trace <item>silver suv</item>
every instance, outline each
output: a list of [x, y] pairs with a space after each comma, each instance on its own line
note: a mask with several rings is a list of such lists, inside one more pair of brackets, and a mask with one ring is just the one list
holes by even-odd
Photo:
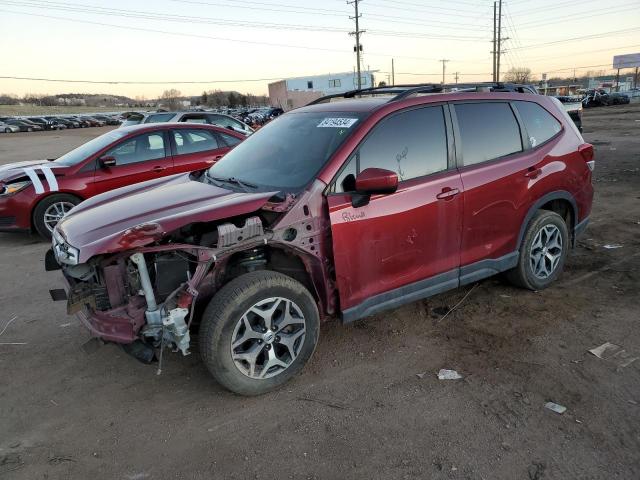
[[209, 124], [224, 127], [247, 136], [255, 132], [250, 126], [228, 115], [208, 112], [154, 112], [152, 113], [143, 113], [131, 115], [122, 123], [122, 127], [131, 125], [147, 123], [176, 122], [185, 122]]

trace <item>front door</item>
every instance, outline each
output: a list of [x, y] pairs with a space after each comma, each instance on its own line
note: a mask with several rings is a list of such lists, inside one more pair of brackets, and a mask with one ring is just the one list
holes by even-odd
[[173, 162], [168, 145], [165, 131], [156, 131], [138, 135], [134, 137], [127, 138], [103, 154], [102, 157], [113, 157], [116, 162], [115, 166], [104, 166], [98, 161], [95, 172], [94, 189], [94, 195], [125, 186], [173, 174]]
[[[393, 114], [382, 120], [356, 149], [334, 181], [328, 199], [332, 233], [334, 260], [342, 313], [346, 321], [369, 315], [379, 310], [413, 300], [457, 286], [460, 248], [463, 191], [460, 177], [453, 163], [451, 135], [447, 135], [446, 107], [440, 105], [412, 109]], [[397, 172], [399, 180], [398, 190], [394, 194], [372, 196], [368, 204], [358, 208], [351, 206], [356, 174], [371, 166]]]

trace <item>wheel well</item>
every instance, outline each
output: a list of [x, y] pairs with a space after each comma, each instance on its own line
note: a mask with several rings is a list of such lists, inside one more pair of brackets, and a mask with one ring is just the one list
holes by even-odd
[[546, 203], [540, 207], [540, 209], [552, 211], [560, 215], [564, 219], [571, 236], [575, 223], [575, 214], [573, 210], [573, 206], [568, 200], [564, 199], [555, 199]]
[[74, 197], [81, 202], [85, 199], [74, 193], [63, 192], [57, 191], [59, 192], [50, 192], [50, 194], [45, 196], [41, 198], [34, 204], [30, 214], [31, 222], [31, 232], [33, 233], [36, 231], [34, 222], [35, 218], [35, 211], [38, 206], [44, 201], [49, 198], [53, 196], [62, 194]]
[[278, 272], [288, 276], [300, 282], [311, 294], [318, 301], [318, 295], [313, 283], [310, 275], [302, 259], [297, 254], [277, 248], [267, 246], [236, 253], [230, 258], [226, 265], [223, 283], [225, 284], [240, 275], [259, 269], [270, 270]]

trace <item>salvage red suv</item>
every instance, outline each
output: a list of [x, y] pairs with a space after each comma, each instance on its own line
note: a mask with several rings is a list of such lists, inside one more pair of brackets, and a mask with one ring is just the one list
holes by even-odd
[[62, 216], [83, 200], [98, 194], [124, 186], [182, 172], [208, 168], [234, 146], [244, 140], [245, 136], [221, 127], [180, 123], [170, 124], [133, 126], [108, 132], [55, 159], [20, 162], [0, 166], [0, 231], [35, 231], [45, 238], [50, 238], [53, 229]]
[[534, 290], [544, 289], [560, 275], [569, 249], [588, 221], [592, 200], [593, 150], [555, 99], [539, 95], [493, 92], [436, 93], [434, 87], [395, 88], [366, 91], [376, 96], [315, 104], [285, 114], [255, 133], [208, 170], [155, 180], [97, 196], [77, 206], [58, 224], [46, 262], [48, 270], [62, 267], [69, 289], [52, 291], [52, 297], [63, 299], [95, 337], [121, 344], [138, 358], [149, 361], [166, 346], [187, 355], [197, 332], [201, 357], [217, 382], [237, 393], [254, 396], [280, 386], [303, 368], [318, 344], [320, 320], [337, 315], [346, 323], [503, 272], [517, 285]]

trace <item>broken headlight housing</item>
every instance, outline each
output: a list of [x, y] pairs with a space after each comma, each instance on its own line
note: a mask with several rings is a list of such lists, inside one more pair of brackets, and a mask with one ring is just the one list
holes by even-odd
[[56, 260], [60, 263], [71, 265], [77, 265], [79, 260], [79, 249], [73, 247], [69, 244], [66, 241], [58, 231], [54, 230], [52, 237], [52, 247]]

